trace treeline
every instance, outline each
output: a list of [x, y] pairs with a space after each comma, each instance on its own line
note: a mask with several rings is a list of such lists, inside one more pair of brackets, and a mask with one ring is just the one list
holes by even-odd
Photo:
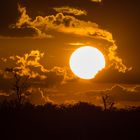
[[24, 139], [35, 140], [33, 139], [60, 140], [88, 140], [109, 139], [113, 140], [116, 139], [121, 140], [136, 139], [140, 138], [139, 132], [140, 122], [140, 107], [134, 107], [127, 109], [118, 109], [114, 108], [106, 110], [100, 107], [90, 104], [82, 102], [72, 105], [59, 105], [48, 103], [44, 105], [39, 105], [35, 106], [27, 102], [23, 104], [19, 104], [13, 101], [9, 102], [6, 101], [0, 104], [0, 138], [5, 139], [3, 140], [10, 139], [16, 139], [20, 140]]

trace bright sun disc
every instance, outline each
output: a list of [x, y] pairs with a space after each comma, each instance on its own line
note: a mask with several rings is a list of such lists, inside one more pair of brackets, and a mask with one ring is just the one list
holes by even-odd
[[94, 78], [96, 74], [104, 68], [105, 68], [105, 59], [103, 54], [96, 48], [89, 46], [83, 46], [85, 47], [81, 47], [75, 50], [72, 54], [70, 58], [70, 67], [73, 73], [80, 78], [85, 79], [90, 79]]

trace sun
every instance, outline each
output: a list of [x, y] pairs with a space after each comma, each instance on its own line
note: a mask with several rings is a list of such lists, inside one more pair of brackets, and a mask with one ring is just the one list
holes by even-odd
[[85, 47], [81, 47], [75, 50], [72, 54], [70, 58], [69, 64], [72, 71], [75, 75], [82, 79], [91, 79], [95, 77], [98, 72], [105, 68], [105, 58], [101, 51], [94, 47], [88, 46], [83, 46]]

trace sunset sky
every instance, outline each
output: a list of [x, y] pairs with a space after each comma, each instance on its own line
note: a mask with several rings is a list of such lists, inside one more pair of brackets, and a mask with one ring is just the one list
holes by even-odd
[[[11, 86], [13, 80], [5, 74], [5, 68], [11, 68], [16, 67], [22, 69], [19, 74], [22, 76], [29, 76], [30, 89], [28, 89], [31, 94], [30, 99], [32, 103], [38, 104], [42, 104], [46, 102], [61, 103], [74, 103], [78, 101], [84, 101], [93, 103], [98, 105], [102, 105], [101, 96], [104, 94], [110, 94], [112, 99], [118, 107], [127, 106], [140, 105], [140, 63], [139, 59], [140, 49], [139, 45], [140, 43], [140, 27], [139, 29], [140, 21], [139, 15], [140, 13], [140, 0], [2, 0], [0, 6], [0, 85], [0, 101], [6, 98], [10, 99], [13, 98]], [[70, 57], [75, 50], [84, 46], [92, 46], [100, 50], [104, 56], [106, 61], [106, 67], [95, 76], [95, 78], [88, 80], [81, 79], [74, 75], [70, 68], [69, 63]]]

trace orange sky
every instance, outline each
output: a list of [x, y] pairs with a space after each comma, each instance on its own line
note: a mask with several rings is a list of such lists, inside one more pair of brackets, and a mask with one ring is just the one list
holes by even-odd
[[[11, 83], [6, 84], [7, 82], [6, 76], [4, 73], [4, 69], [8, 67], [17, 67], [22, 69], [20, 75], [25, 76], [30, 75], [30, 82], [33, 92], [39, 92], [40, 90], [44, 90], [45, 97], [60, 103], [68, 101], [76, 101], [81, 100], [90, 101], [94, 103], [100, 102], [98, 97], [102, 96], [96, 93], [96, 90], [102, 91], [108, 89], [112, 95], [116, 99], [118, 104], [122, 102], [129, 103], [129, 105], [139, 104], [140, 98], [138, 94], [140, 93], [139, 87], [140, 83], [140, 75], [139, 70], [140, 70], [138, 58], [139, 58], [139, 49], [138, 44], [140, 43], [139, 34], [139, 13], [138, 8], [139, 3], [137, 1], [132, 5], [130, 0], [124, 2], [115, 0], [94, 1], [90, 0], [83, 0], [79, 3], [72, 2], [72, 0], [66, 1], [67, 0], [62, 0], [62, 4], [56, 0], [48, 1], [44, 5], [43, 1], [27, 1], [29, 0], [21, 1], [16, 0], [13, 2], [6, 0], [9, 2], [2, 2], [1, 13], [5, 13], [5, 17], [0, 13], [1, 20], [0, 35], [0, 77], [1, 75], [0, 84], [0, 95], [2, 99], [4, 95], [8, 95], [11, 91], [10, 87]], [[106, 61], [106, 68], [102, 71], [93, 79], [89, 81], [82, 81], [75, 76], [71, 71], [69, 67], [69, 59], [73, 51], [82, 46], [88, 46], [86, 45], [96, 47], [104, 54]], [[41, 93], [38, 94], [30, 100], [38, 102], [43, 101]], [[92, 91], [93, 97], [87, 95], [88, 91]], [[128, 91], [128, 87], [132, 87], [137, 90]], [[113, 94], [114, 88], [117, 92], [119, 88], [118, 94], [120, 95]], [[113, 87], [116, 84], [122, 86]], [[127, 88], [122, 87], [127, 85]], [[50, 90], [49, 93], [45, 90]], [[132, 93], [134, 96], [130, 97]]]

